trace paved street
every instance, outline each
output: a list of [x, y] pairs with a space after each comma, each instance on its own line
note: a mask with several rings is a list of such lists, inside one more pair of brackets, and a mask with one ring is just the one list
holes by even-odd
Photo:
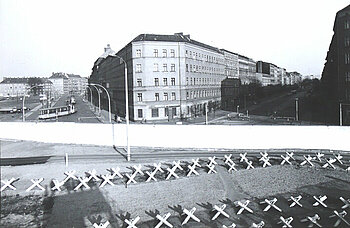
[[[94, 113], [90, 108], [89, 103], [84, 101], [83, 100], [80, 96], [75, 96], [76, 100], [75, 108], [77, 111], [76, 113], [66, 116], [59, 117], [58, 120], [54, 119], [48, 120], [44, 120], [42, 121], [51, 122], [56, 122], [54, 121], [63, 122], [74, 122], [95, 123], [100, 123], [100, 122]], [[66, 106], [66, 102], [68, 95], [62, 95], [54, 105], [54, 107], [62, 106]], [[27, 120], [31, 121], [38, 120], [39, 111], [37, 111], [27, 118]]]

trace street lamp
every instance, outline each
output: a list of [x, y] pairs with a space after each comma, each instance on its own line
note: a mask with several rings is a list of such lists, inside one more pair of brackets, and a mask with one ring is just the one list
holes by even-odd
[[[98, 99], [99, 109], [99, 117], [101, 113], [100, 102], [100, 92], [98, 88], [94, 85], [92, 85], [97, 91], [98, 95]], [[90, 83], [89, 85], [91, 85]]]
[[237, 115], [239, 112], [239, 105], [237, 105]]
[[90, 102], [92, 106], [92, 92], [91, 88], [87, 86], [86, 89], [87, 87], [90, 91]]
[[[25, 98], [27, 89], [25, 89], [24, 95], [22, 101], [23, 99], [22, 106], [22, 121], [25, 122], [25, 108], [24, 110]], [[31, 87], [30, 86], [29, 91], [34, 88], [42, 85], [36, 85]]]
[[115, 54], [111, 57], [116, 57], [120, 59], [120, 61], [124, 63], [124, 69], [125, 73], [124, 71], [125, 81], [125, 99], [126, 113], [125, 117], [126, 121], [126, 131], [127, 149], [127, 161], [130, 161], [131, 156], [130, 153], [129, 136], [128, 130], [129, 126], [129, 114], [128, 105], [129, 107], [128, 100], [128, 87], [127, 68], [127, 64], [123, 58]]
[[92, 83], [89, 84], [93, 86], [98, 86], [105, 90], [106, 91], [109, 103], [109, 122], [112, 123], [111, 118], [111, 102], [109, 93], [105, 87], [101, 85]]
[[295, 113], [296, 117], [296, 121], [299, 121], [299, 115], [298, 111], [299, 113], [298, 106], [298, 98], [295, 98], [295, 106], [296, 112]]

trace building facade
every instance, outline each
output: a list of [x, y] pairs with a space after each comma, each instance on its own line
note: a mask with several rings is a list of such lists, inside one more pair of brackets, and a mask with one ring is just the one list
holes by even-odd
[[221, 82], [225, 77], [225, 60], [224, 55], [219, 49], [199, 42], [191, 39], [189, 35], [184, 35], [180, 32], [173, 35], [164, 35], [142, 34], [138, 36], [115, 55], [112, 51], [108, 50], [95, 63], [89, 81], [95, 83], [103, 85], [109, 90], [112, 98], [112, 111], [120, 115], [125, 115], [125, 110], [124, 65], [117, 56], [122, 57], [127, 64], [128, 73], [129, 107], [130, 119], [136, 121], [145, 120], [164, 120], [174, 118], [185, 118], [200, 115], [207, 107], [209, 111], [220, 107], [221, 95]]
[[257, 78], [256, 73], [256, 62], [252, 59], [248, 57], [242, 55], [238, 55], [238, 74], [242, 84], [249, 84], [255, 82], [256, 82]]
[[229, 78], [239, 78], [239, 67], [238, 58], [238, 54], [234, 53], [224, 49], [221, 49], [222, 52], [224, 56], [225, 62], [225, 76]]
[[[20, 78], [10, 77], [6, 78], [6, 76], [1, 83], [0, 81], [0, 97], [20, 97], [25, 95], [26, 94], [32, 93], [35, 95], [51, 93], [52, 89], [52, 82], [45, 78], [33, 77], [24, 77]], [[29, 91], [30, 88], [30, 92]]]
[[223, 110], [232, 111], [236, 110], [236, 108], [239, 103], [240, 87], [240, 83], [241, 85], [240, 79], [236, 78], [230, 78], [228, 77], [222, 81], [221, 86], [221, 107]]
[[64, 95], [62, 94], [68, 93], [69, 90], [68, 85], [68, 78], [65, 73], [60, 72], [56, 73], [53, 72], [51, 76], [48, 79], [52, 82], [52, 86], [53, 92], [59, 95]]

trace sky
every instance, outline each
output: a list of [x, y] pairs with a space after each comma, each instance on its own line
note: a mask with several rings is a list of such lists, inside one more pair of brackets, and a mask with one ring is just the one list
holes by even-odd
[[95, 60], [102, 54], [106, 45], [110, 44], [113, 51], [118, 51], [138, 35], [143, 33], [162, 34], [173, 34], [179, 32], [191, 35], [191, 39], [216, 47], [221, 48], [247, 56], [256, 61], [260, 60], [273, 63], [290, 71], [297, 71], [305, 75], [321, 75], [326, 56], [333, 33], [333, 26], [336, 12], [350, 4], [348, 0], [220, 0], [213, 1], [181, 0], [172, 1], [160, 0], [91, 1], [69, 0], [50, 1], [44, 0], [0, 0], [0, 81], [4, 77], [49, 77], [54, 72], [61, 72], [77, 74], [89, 78]]

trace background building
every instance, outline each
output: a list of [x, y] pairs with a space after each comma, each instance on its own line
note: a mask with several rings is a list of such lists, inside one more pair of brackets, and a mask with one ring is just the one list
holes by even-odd
[[350, 109], [349, 105], [344, 105], [350, 103], [350, 4], [347, 7], [337, 12], [333, 29], [334, 33], [330, 44], [326, 59], [326, 62], [322, 74], [322, 83], [326, 92], [324, 99], [328, 101], [325, 102], [327, 117], [326, 121], [330, 123], [339, 123], [339, 111], [340, 106], [339, 103], [344, 103], [342, 113], [342, 117], [345, 123], [350, 124]]
[[[45, 78], [34, 77], [30, 77], [14, 78], [12, 77], [6, 78], [6, 76], [0, 84], [0, 97], [14, 97], [25, 96], [23, 95], [28, 94], [31, 92], [33, 95], [45, 94], [53, 92], [52, 91], [52, 82]], [[30, 88], [30, 92], [29, 91]]]
[[239, 105], [239, 101], [240, 89], [240, 83], [241, 85], [240, 79], [236, 78], [227, 78], [222, 81], [221, 86], [221, 109], [225, 110], [232, 111], [236, 110], [237, 105]]
[[256, 62], [252, 59], [248, 57], [242, 55], [238, 55], [238, 73], [242, 84], [249, 84], [255, 82], [256, 82], [257, 78], [256, 73]]

